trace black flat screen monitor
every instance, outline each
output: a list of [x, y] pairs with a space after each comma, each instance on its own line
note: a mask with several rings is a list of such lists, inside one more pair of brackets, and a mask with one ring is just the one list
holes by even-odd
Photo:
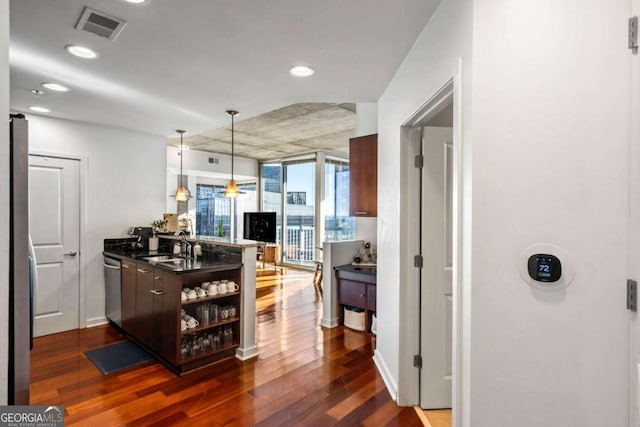
[[244, 212], [244, 227], [243, 238], [245, 239], [268, 243], [276, 243], [276, 212]]

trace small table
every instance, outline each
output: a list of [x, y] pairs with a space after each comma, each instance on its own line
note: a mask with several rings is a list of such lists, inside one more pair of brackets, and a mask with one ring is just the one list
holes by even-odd
[[282, 273], [282, 267], [279, 267], [281, 260], [282, 253], [280, 245], [262, 245], [262, 253], [263, 269], [265, 269], [265, 262], [273, 263], [275, 271], [278, 271], [278, 267]]
[[342, 265], [334, 267], [337, 282], [339, 313], [339, 323], [344, 325], [344, 306], [346, 305], [361, 308], [365, 310], [365, 332], [371, 333], [372, 318], [376, 311], [376, 267], [360, 267], [349, 265]]

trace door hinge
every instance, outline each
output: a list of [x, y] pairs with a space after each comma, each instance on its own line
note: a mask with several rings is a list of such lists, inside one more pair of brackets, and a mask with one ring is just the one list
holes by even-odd
[[628, 25], [628, 48], [635, 52], [637, 51], [638, 47], [638, 16], [634, 16], [629, 18]]
[[422, 368], [422, 359], [421, 355], [417, 354], [418, 355], [414, 355], [413, 360], [413, 366], [420, 369]]
[[423, 268], [423, 256], [421, 255], [415, 255], [414, 258], [414, 266], [417, 268]]
[[637, 281], [628, 278], [627, 283], [627, 309], [636, 313], [637, 309]]
[[423, 168], [424, 164], [424, 156], [422, 155], [416, 155], [414, 159], [414, 164], [415, 168]]

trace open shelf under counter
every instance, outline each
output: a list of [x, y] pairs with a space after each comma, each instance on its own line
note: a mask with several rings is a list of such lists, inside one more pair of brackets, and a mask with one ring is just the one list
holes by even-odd
[[235, 292], [230, 292], [222, 294], [218, 294], [213, 296], [199, 297], [195, 299], [182, 300], [181, 303], [183, 306], [187, 305], [200, 303], [204, 302], [217, 300], [223, 298], [238, 295], [241, 293], [238, 291]]
[[197, 361], [201, 359], [218, 355], [222, 353], [227, 352], [234, 349], [239, 346], [238, 342], [233, 343], [233, 344], [216, 349], [215, 350], [211, 349], [204, 352], [199, 351], [196, 355], [190, 355], [181, 357], [181, 362], [183, 365], [187, 365], [191, 362]]
[[200, 325], [195, 328], [186, 329], [181, 331], [181, 335], [187, 335], [204, 331], [216, 327], [234, 323], [240, 320], [239, 316], [234, 318], [225, 320], [213, 323], [209, 323], [205, 325]]

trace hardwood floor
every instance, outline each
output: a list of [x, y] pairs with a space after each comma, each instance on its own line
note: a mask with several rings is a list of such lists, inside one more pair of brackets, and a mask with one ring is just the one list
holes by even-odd
[[84, 351], [120, 341], [124, 338], [113, 328], [107, 325], [37, 338], [32, 353], [31, 405], [65, 405], [65, 425], [81, 425], [106, 426], [110, 425], [267, 426], [285, 425], [326, 426], [417, 426], [422, 425], [413, 408], [400, 408], [392, 401], [372, 361], [374, 338], [343, 328], [324, 329], [319, 326], [322, 302], [312, 283], [313, 273], [285, 268], [284, 274], [262, 273], [257, 276], [257, 330], [259, 357], [245, 362], [234, 359], [220, 362], [210, 367], [178, 377], [155, 361], [109, 375], [102, 375], [84, 355]]
[[429, 427], [451, 427], [451, 409], [428, 410], [424, 410], [418, 407], [415, 407], [416, 412], [421, 419], [424, 426]]

